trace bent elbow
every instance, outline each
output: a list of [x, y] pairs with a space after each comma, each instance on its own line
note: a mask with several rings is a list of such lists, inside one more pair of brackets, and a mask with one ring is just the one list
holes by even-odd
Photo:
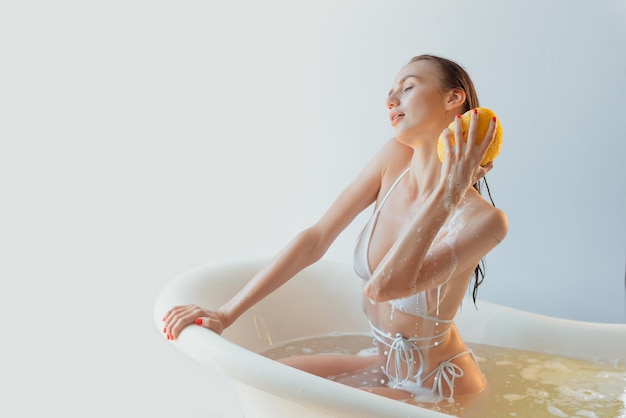
[[386, 302], [395, 299], [399, 298], [396, 293], [387, 288], [374, 285], [370, 282], [365, 286], [363, 291], [365, 296], [374, 302]]
[[405, 293], [403, 292], [399, 292], [399, 290], [396, 286], [392, 286], [389, 284], [382, 284], [370, 279], [364, 287], [363, 292], [366, 297], [375, 302], [385, 302], [400, 297], [398, 293]]
[[368, 282], [365, 286], [363, 290], [364, 295], [371, 301], [376, 302], [384, 302], [389, 300], [381, 290], [378, 286], [373, 286], [371, 282]]
[[373, 301], [378, 302], [384, 302], [396, 299], [404, 298], [417, 293], [417, 288], [416, 286], [417, 278], [407, 280], [407, 275], [394, 273], [394, 275], [381, 273], [373, 275], [363, 289], [364, 295]]

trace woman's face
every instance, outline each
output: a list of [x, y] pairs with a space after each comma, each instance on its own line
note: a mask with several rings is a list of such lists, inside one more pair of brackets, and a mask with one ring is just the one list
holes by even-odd
[[402, 68], [396, 77], [388, 96], [387, 103], [391, 124], [394, 129], [397, 138], [402, 142], [408, 145], [413, 145], [424, 138], [437, 138], [442, 131], [449, 123], [445, 105], [445, 96], [440, 86], [436, 64], [424, 60], [408, 64]]

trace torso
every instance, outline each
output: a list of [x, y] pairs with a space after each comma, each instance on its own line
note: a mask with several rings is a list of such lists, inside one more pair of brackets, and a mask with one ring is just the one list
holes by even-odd
[[[431, 344], [425, 339], [424, 346], [430, 345], [426, 350], [420, 350], [424, 355], [425, 369], [431, 368], [448, 359], [453, 355], [468, 350], [456, 329], [453, 319], [464, 296], [473, 272], [472, 268], [465, 271], [452, 271], [446, 284], [400, 299], [384, 302], [374, 303], [364, 296], [363, 305], [364, 311], [372, 325], [392, 336], [400, 332], [405, 338], [417, 338], [432, 337]], [[406, 195], [402, 188], [402, 177], [406, 172], [402, 170], [389, 180], [387, 189], [379, 200], [372, 216], [359, 239], [355, 253], [355, 271], [366, 281], [384, 256], [405, 226], [403, 220], [410, 217], [404, 215], [408, 209]], [[468, 215], [482, 199], [477, 193], [468, 193], [466, 200], [448, 219], [432, 244], [445, 242], [453, 248], [456, 236], [468, 222]], [[454, 361], [462, 366], [467, 379], [460, 379], [456, 386], [479, 379], [484, 385], [484, 377], [471, 357], [466, 356]], [[386, 348], [379, 343], [379, 355], [381, 364], [386, 364], [388, 357]], [[437, 345], [433, 346], [432, 341], [438, 341]]]

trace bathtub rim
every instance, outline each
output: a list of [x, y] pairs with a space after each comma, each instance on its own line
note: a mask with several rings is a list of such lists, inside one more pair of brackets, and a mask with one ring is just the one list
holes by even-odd
[[[313, 408], [319, 407], [319, 398], [324, 396], [327, 412], [334, 411], [349, 406], [350, 412], [354, 412], [354, 406], [362, 403], [364, 397], [369, 397], [360, 416], [381, 416], [375, 414], [388, 414], [391, 408], [401, 416], [416, 413], [416, 407], [422, 417], [450, 417], [448, 415], [374, 395], [294, 369], [266, 358], [254, 351], [239, 345], [202, 327], [190, 326], [182, 331], [178, 340], [169, 342], [200, 363], [224, 374], [232, 380], [282, 398], [287, 393], [300, 404]], [[455, 319], [456, 323], [464, 339], [469, 342], [477, 342], [486, 336], [498, 334], [505, 340], [516, 336], [512, 326], [503, 327], [499, 329], [492, 326], [474, 327], [471, 332], [464, 330], [463, 321], [474, 322], [476, 314], [484, 320], [485, 315], [493, 317], [496, 324], [506, 322], [503, 318], [510, 318], [514, 321], [538, 321], [564, 329], [565, 339], [573, 337], [572, 331], [620, 334], [622, 347], [626, 346], [626, 324], [597, 323], [558, 318], [526, 311], [483, 300], [478, 300], [478, 309], [474, 308], [473, 304], [468, 297]], [[170, 282], [160, 293], [154, 308], [156, 329], [162, 328], [163, 303], [162, 296], [176, 286], [182, 285], [191, 273], [198, 274], [208, 273], [214, 269], [235, 267], [256, 271], [268, 262], [268, 258], [242, 258], [207, 263], [187, 270]], [[532, 340], [521, 341], [528, 344], [514, 344], [504, 341], [496, 344], [491, 340], [488, 344], [506, 347], [527, 349], [552, 354], [562, 354], [534, 348]], [[250, 356], [258, 366], [253, 373], [243, 372], [237, 360], [241, 356]], [[316, 264], [326, 268], [337, 268], [344, 272], [351, 271], [351, 267], [337, 261], [321, 260]], [[276, 370], [280, 371], [282, 379], [269, 385], [265, 377], [273, 374]], [[304, 379], [312, 384], [304, 392], [297, 390], [298, 384]], [[353, 276], [345, 280], [355, 280]]]

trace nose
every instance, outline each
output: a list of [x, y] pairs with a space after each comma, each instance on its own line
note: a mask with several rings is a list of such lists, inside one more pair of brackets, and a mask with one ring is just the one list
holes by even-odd
[[388, 110], [390, 110], [398, 106], [399, 105], [399, 101], [395, 95], [396, 94], [393, 94], [389, 95], [386, 101]]

